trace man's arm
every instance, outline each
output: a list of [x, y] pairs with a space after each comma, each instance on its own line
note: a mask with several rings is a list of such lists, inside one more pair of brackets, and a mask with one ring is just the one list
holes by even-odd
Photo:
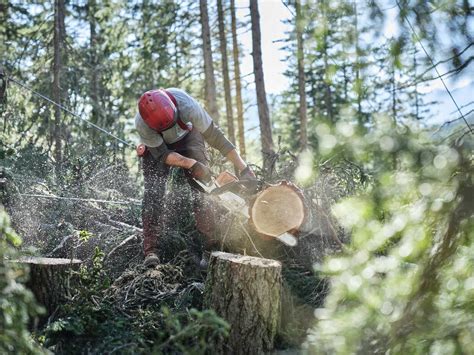
[[240, 174], [247, 166], [247, 165], [243, 159], [241, 157], [236, 150], [237, 149], [232, 149], [231, 151], [227, 153], [226, 157], [234, 166], [239, 173]]
[[167, 165], [179, 167], [186, 169], [190, 169], [196, 162], [196, 160], [194, 159], [188, 158], [178, 153], [174, 152], [170, 152], [166, 157], [164, 161]]
[[178, 153], [174, 152], [170, 152], [166, 157], [164, 161], [167, 165], [179, 167], [186, 169], [187, 173], [192, 177], [206, 184], [210, 183], [212, 179], [211, 172], [209, 168], [203, 164], [193, 159], [185, 157]]
[[[186, 169], [191, 169], [197, 161], [194, 159], [185, 157], [178, 153], [174, 152], [170, 152], [166, 157], [164, 161], [167, 165], [179, 167]], [[233, 149], [225, 156], [235, 167], [238, 171], [240, 173], [247, 168], [247, 165], [244, 160], [243, 160], [235, 149]]]

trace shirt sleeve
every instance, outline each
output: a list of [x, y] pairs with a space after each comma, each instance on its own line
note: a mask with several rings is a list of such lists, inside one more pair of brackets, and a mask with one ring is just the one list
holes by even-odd
[[236, 148], [224, 135], [220, 128], [213, 123], [209, 127], [206, 131], [202, 133], [203, 137], [210, 146], [216, 149], [224, 156], [225, 156], [231, 151]]
[[181, 120], [186, 123], [191, 122], [194, 128], [195, 128], [201, 133], [205, 132], [209, 127], [213, 121], [207, 112], [197, 101], [184, 91], [180, 89], [175, 88], [166, 89], [176, 98], [178, 109]]
[[138, 112], [135, 117], [135, 127], [138, 133], [140, 143], [144, 144], [149, 147], [157, 147], [162, 146], [164, 142], [162, 137], [160, 134], [148, 127]]
[[212, 147], [220, 151], [222, 155], [226, 156], [231, 150], [235, 149], [235, 147], [225, 136], [221, 130], [213, 121], [205, 109], [193, 98], [183, 90], [175, 88], [170, 88], [169, 91], [175, 98], [178, 105], [178, 109], [181, 120], [186, 123], [191, 122], [194, 128], [195, 128], [201, 133], [208, 144]]

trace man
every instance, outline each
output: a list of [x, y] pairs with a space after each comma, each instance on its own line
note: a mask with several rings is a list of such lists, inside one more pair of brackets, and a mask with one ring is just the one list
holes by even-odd
[[[170, 166], [180, 167], [186, 170], [189, 179], [195, 179], [208, 184], [211, 180], [211, 172], [208, 166], [208, 161], [204, 141], [217, 150], [231, 162], [239, 173], [240, 178], [255, 179], [255, 175], [238, 153], [233, 145], [225, 136], [209, 115], [196, 100], [182, 90], [174, 88], [147, 91], [140, 98], [138, 102], [138, 112], [135, 118], [135, 125], [139, 135], [141, 144], [137, 148], [137, 154], [142, 157], [142, 165], [145, 187], [142, 214], [144, 237], [145, 266], [150, 267], [157, 265], [160, 261], [157, 255], [160, 239], [165, 231], [167, 215], [163, 201], [165, 187], [169, 172]], [[206, 205], [202, 195], [193, 188], [193, 207], [197, 229], [206, 236], [205, 246], [208, 250], [217, 242], [212, 239], [213, 226], [211, 206]]]

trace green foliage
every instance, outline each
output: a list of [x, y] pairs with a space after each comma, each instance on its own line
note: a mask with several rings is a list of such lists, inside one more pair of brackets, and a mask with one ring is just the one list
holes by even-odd
[[79, 240], [83, 242], [85, 242], [89, 240], [89, 239], [93, 237], [93, 234], [85, 230], [81, 230], [80, 232], [79, 230]]
[[24, 284], [27, 278], [27, 270], [21, 264], [11, 261], [19, 256], [15, 246], [21, 245], [21, 240], [11, 228], [9, 218], [0, 204], [0, 353], [5, 354], [41, 354], [45, 352], [34, 342], [28, 329], [28, 325], [32, 316], [39, 314], [41, 310], [37, 305], [31, 292], [25, 288]]
[[[96, 247], [92, 260], [91, 267], [81, 266], [77, 276], [77, 284], [71, 292], [72, 296], [71, 300], [62, 306], [58, 317], [55, 321], [48, 325], [44, 331], [44, 345], [52, 349], [56, 352], [70, 351], [72, 353], [80, 353], [84, 343], [91, 342], [99, 334], [104, 334], [114, 327], [119, 331], [123, 328], [123, 319], [117, 320], [117, 324], [111, 324], [110, 319], [114, 319], [111, 305], [101, 302], [105, 290], [110, 286], [110, 282], [105, 273], [103, 267], [104, 254]], [[75, 340], [71, 342], [64, 341], [72, 336]]]
[[158, 330], [156, 344], [153, 348], [153, 353], [164, 354], [178, 354], [182, 353], [199, 354], [212, 353], [215, 344], [224, 340], [228, 335], [230, 328], [229, 324], [216, 315], [214, 311], [210, 310], [199, 311], [195, 309], [191, 309], [187, 312], [181, 313], [174, 313], [167, 308], [163, 308], [162, 311], [164, 327]]
[[321, 268], [331, 279], [331, 290], [324, 306], [316, 311], [318, 321], [308, 337], [306, 346], [312, 353], [369, 353], [390, 351], [396, 353], [448, 353], [467, 352], [474, 341], [474, 322], [472, 317], [474, 293], [473, 258], [473, 221], [468, 219], [474, 213], [472, 176], [473, 168], [469, 151], [465, 151], [463, 146], [437, 142], [430, 135], [415, 124], [396, 125], [387, 117], [379, 116], [374, 127], [365, 134], [360, 135], [348, 112], [347, 117], [332, 127], [325, 125], [316, 128], [321, 142], [319, 148], [327, 156], [342, 155], [372, 173], [373, 183], [364, 193], [341, 201], [333, 209], [341, 224], [352, 233], [352, 244], [342, 253], [329, 259]]

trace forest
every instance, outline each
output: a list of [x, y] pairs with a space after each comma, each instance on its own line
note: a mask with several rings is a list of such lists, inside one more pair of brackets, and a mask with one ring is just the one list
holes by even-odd
[[[473, 185], [474, 57], [474, 1], [468, 0], [41, 0], [1, 0], [0, 9], [0, 354], [470, 354], [474, 353], [474, 189]], [[153, 130], [142, 109], [142, 98], [149, 92], [162, 94], [174, 110], [173, 125], [185, 138], [167, 142], [165, 131]], [[194, 116], [186, 123], [183, 97], [209, 113], [205, 130]], [[147, 265], [147, 232], [160, 233], [155, 265]], [[178, 146], [196, 136], [202, 141], [203, 161]], [[137, 117], [160, 139], [161, 146], [148, 144], [138, 126]], [[154, 180], [151, 166], [166, 170], [165, 178]], [[148, 213], [163, 224], [150, 229]], [[210, 248], [205, 229], [209, 229], [216, 241]], [[209, 138], [211, 129], [226, 145]], [[159, 146], [167, 151], [158, 159]]]

